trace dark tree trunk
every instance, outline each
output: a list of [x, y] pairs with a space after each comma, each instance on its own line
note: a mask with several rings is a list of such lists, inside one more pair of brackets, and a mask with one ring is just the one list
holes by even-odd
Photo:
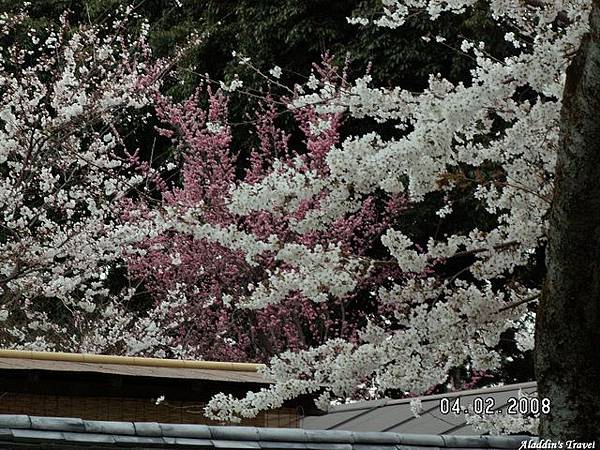
[[537, 315], [535, 361], [539, 396], [551, 400], [551, 412], [541, 418], [540, 437], [555, 440], [595, 441], [600, 449], [600, 353], [600, 0], [594, 0], [589, 32], [585, 37], [579, 50], [568, 70], [561, 114], [561, 132], [556, 170], [555, 189], [549, 220], [549, 233], [546, 259], [547, 275]]

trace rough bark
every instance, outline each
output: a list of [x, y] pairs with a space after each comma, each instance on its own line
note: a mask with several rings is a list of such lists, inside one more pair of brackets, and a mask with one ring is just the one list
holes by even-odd
[[555, 190], [549, 220], [549, 232], [546, 259], [547, 275], [537, 314], [535, 360], [539, 396], [551, 400], [551, 413], [541, 417], [540, 437], [556, 440], [596, 441], [596, 448], [600, 448], [600, 0], [594, 0], [589, 31], [568, 70], [561, 114], [561, 133], [556, 171]]

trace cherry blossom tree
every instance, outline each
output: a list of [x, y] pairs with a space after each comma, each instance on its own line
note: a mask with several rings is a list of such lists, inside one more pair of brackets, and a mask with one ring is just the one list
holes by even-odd
[[[132, 30], [133, 8], [119, 11], [114, 19], [101, 26], [71, 27], [65, 13], [58, 28], [45, 30], [23, 29], [27, 13], [3, 14], [0, 19], [3, 39], [0, 56], [0, 204], [0, 319], [3, 323], [0, 338], [5, 346], [35, 349], [55, 349], [85, 352], [136, 352], [140, 344], [153, 340], [152, 327], [126, 304], [135, 290], [126, 284], [114, 288], [108, 282], [123, 265], [122, 255], [132, 244], [160, 232], [160, 225], [153, 221], [139, 222], [134, 228], [121, 220], [124, 201], [130, 195], [145, 195], [144, 175], [131, 164], [131, 157], [124, 140], [125, 131], [144, 121], [164, 74], [175, 60], [153, 61], [147, 41], [148, 25], [144, 23], [136, 34]], [[18, 32], [26, 33], [30, 41], [21, 46], [11, 36]]]
[[[359, 210], [365, 197], [375, 192], [391, 195], [405, 194], [415, 206], [436, 191], [445, 193], [439, 216], [449, 216], [463, 179], [472, 179], [472, 194], [496, 220], [494, 228], [466, 230], [440, 239], [432, 237], [422, 246], [396, 226], [391, 227], [380, 237], [391, 259], [403, 273], [420, 274], [378, 288], [378, 299], [393, 305], [393, 321], [367, 324], [356, 343], [337, 338], [302, 352], [285, 352], [272, 360], [264, 373], [277, 381], [275, 386], [240, 400], [218, 395], [207, 407], [208, 416], [232, 421], [278, 405], [296, 395], [319, 392], [319, 405], [350, 394], [367, 378], [379, 392], [394, 388], [416, 394], [445, 381], [450, 368], [467, 363], [478, 369], [494, 369], [502, 362], [495, 348], [501, 333], [512, 326], [531, 330], [532, 318], [524, 306], [540, 296], [540, 286], [531, 286], [512, 275], [533, 263], [532, 256], [545, 243], [548, 229], [547, 217], [554, 185], [554, 173], [565, 70], [588, 27], [589, 1], [564, 1], [553, 4], [510, 2], [490, 2], [492, 16], [515, 29], [505, 36], [516, 47], [513, 55], [500, 59], [488, 54], [480, 43], [463, 41], [460, 49], [477, 61], [471, 80], [455, 85], [433, 74], [425, 92], [370, 87], [368, 74], [347, 87], [313, 77], [304, 86], [296, 86], [296, 95], [288, 105], [292, 111], [313, 105], [319, 114], [341, 114], [395, 124], [399, 135], [388, 139], [375, 132], [347, 138], [327, 151], [325, 172], [308, 166], [301, 158], [273, 165], [272, 172], [258, 181], [245, 181], [232, 188], [228, 209], [242, 218], [260, 212], [295, 214], [305, 202], [318, 200], [318, 206], [291, 221], [290, 228], [298, 234], [326, 230], [338, 219]], [[225, 229], [199, 222], [193, 213], [186, 215], [176, 229], [233, 249], [242, 249], [249, 264], [257, 264], [261, 255], [273, 253], [280, 264], [267, 278], [247, 292], [238, 292], [228, 297], [241, 307], [256, 309], [279, 303], [298, 290], [315, 303], [330, 301], [357, 288], [355, 283], [381, 263], [332, 245], [312, 248], [271, 234], [268, 238], [239, 227]], [[442, 13], [460, 13], [473, 4], [468, 1], [442, 2], [420, 0], [407, 2], [385, 1], [384, 15], [375, 22], [381, 26], [401, 26], [405, 17], [419, 9], [434, 19]], [[459, 276], [442, 279], [434, 269], [438, 263], [467, 254], [475, 259]], [[532, 346], [531, 338], [522, 340], [520, 344]], [[352, 19], [366, 26], [367, 19]]]
[[[239, 309], [235, 298], [250, 291], [274, 271], [282, 268], [272, 251], [260, 256], [259, 265], [245, 261], [244, 249], [231, 249], [207, 239], [195, 239], [187, 234], [171, 230], [140, 245], [145, 254], [131, 256], [128, 267], [132, 276], [142, 281], [157, 302], [176, 296], [180, 301], [171, 302], [164, 326], [174, 331], [171, 348], [177, 348], [178, 354], [215, 360], [265, 361], [286, 350], [296, 351], [321, 344], [333, 336], [356, 342], [357, 332], [365, 323], [367, 315], [376, 316], [380, 309], [373, 301], [374, 291], [384, 279], [402, 275], [396, 267], [382, 267], [361, 280], [359, 288], [330, 301], [314, 302], [302, 291], [292, 292], [262, 309]], [[220, 228], [238, 228], [260, 239], [273, 237], [312, 248], [339, 245], [346, 253], [365, 256], [380, 242], [381, 232], [389, 227], [405, 206], [403, 196], [392, 196], [381, 199], [374, 195], [366, 196], [359, 210], [335, 221], [327, 230], [295, 234], [289, 224], [318, 207], [318, 201], [305, 201], [292, 213], [285, 211], [259, 211], [240, 218], [228, 208], [230, 189], [236, 181], [236, 168], [243, 164], [231, 146], [231, 133], [227, 115], [227, 98], [222, 90], [215, 92], [207, 87], [208, 111], [202, 108], [202, 89], [181, 105], [161, 96], [157, 103], [158, 115], [170, 129], [161, 128], [158, 132], [172, 139], [180, 154], [182, 186], [163, 187], [160, 192], [167, 206], [186, 210], [202, 208], [194, 220]], [[305, 138], [302, 153], [289, 147], [289, 135], [276, 126], [277, 108], [274, 98], [267, 96], [255, 119], [259, 145], [249, 156], [243, 182], [258, 183], [269, 174], [274, 163], [290, 167], [295, 157], [301, 157], [306, 167], [325, 175], [328, 169], [325, 163], [327, 152], [339, 142], [340, 113], [318, 114], [312, 106], [293, 111]], [[329, 57], [317, 69], [325, 77], [336, 73]]]

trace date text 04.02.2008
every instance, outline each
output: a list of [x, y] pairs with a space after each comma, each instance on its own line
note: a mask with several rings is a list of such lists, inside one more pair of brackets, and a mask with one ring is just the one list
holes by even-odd
[[503, 405], [496, 405], [496, 399], [492, 397], [475, 397], [468, 404], [462, 405], [460, 397], [452, 398], [442, 398], [439, 405], [440, 413], [444, 415], [451, 414], [471, 413], [482, 415], [504, 414], [517, 415], [527, 415], [548, 414], [550, 411], [550, 401], [548, 398], [528, 397], [525, 396], [521, 397], [509, 397]]

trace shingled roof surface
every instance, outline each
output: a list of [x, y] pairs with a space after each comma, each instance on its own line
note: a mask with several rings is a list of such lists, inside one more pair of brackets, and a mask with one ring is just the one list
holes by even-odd
[[0, 448], [117, 448], [151, 448], [254, 449], [286, 450], [291, 449], [320, 450], [436, 450], [442, 448], [518, 449], [522, 441], [531, 439], [524, 436], [443, 436], [372, 432], [359, 432], [248, 427], [166, 424], [147, 422], [124, 422], [92, 421], [73, 418], [54, 418], [23, 415], [0, 415]]
[[306, 429], [319, 429], [380, 432], [389, 431], [400, 433], [417, 433], [439, 435], [443, 434], [452, 435], [479, 435], [480, 431], [467, 424], [463, 414], [457, 415], [452, 413], [442, 414], [440, 407], [441, 399], [447, 399], [452, 406], [458, 398], [462, 409], [470, 405], [477, 398], [482, 399], [485, 406], [493, 405], [493, 411], [500, 411], [505, 412], [509, 398], [518, 398], [520, 390], [528, 394], [537, 392], [536, 382], [523, 383], [470, 390], [420, 397], [422, 408], [420, 416], [416, 418], [410, 407], [410, 399], [393, 400], [389, 399], [352, 403], [333, 407], [327, 414], [318, 416], [307, 416], [302, 419], [301, 426]]

